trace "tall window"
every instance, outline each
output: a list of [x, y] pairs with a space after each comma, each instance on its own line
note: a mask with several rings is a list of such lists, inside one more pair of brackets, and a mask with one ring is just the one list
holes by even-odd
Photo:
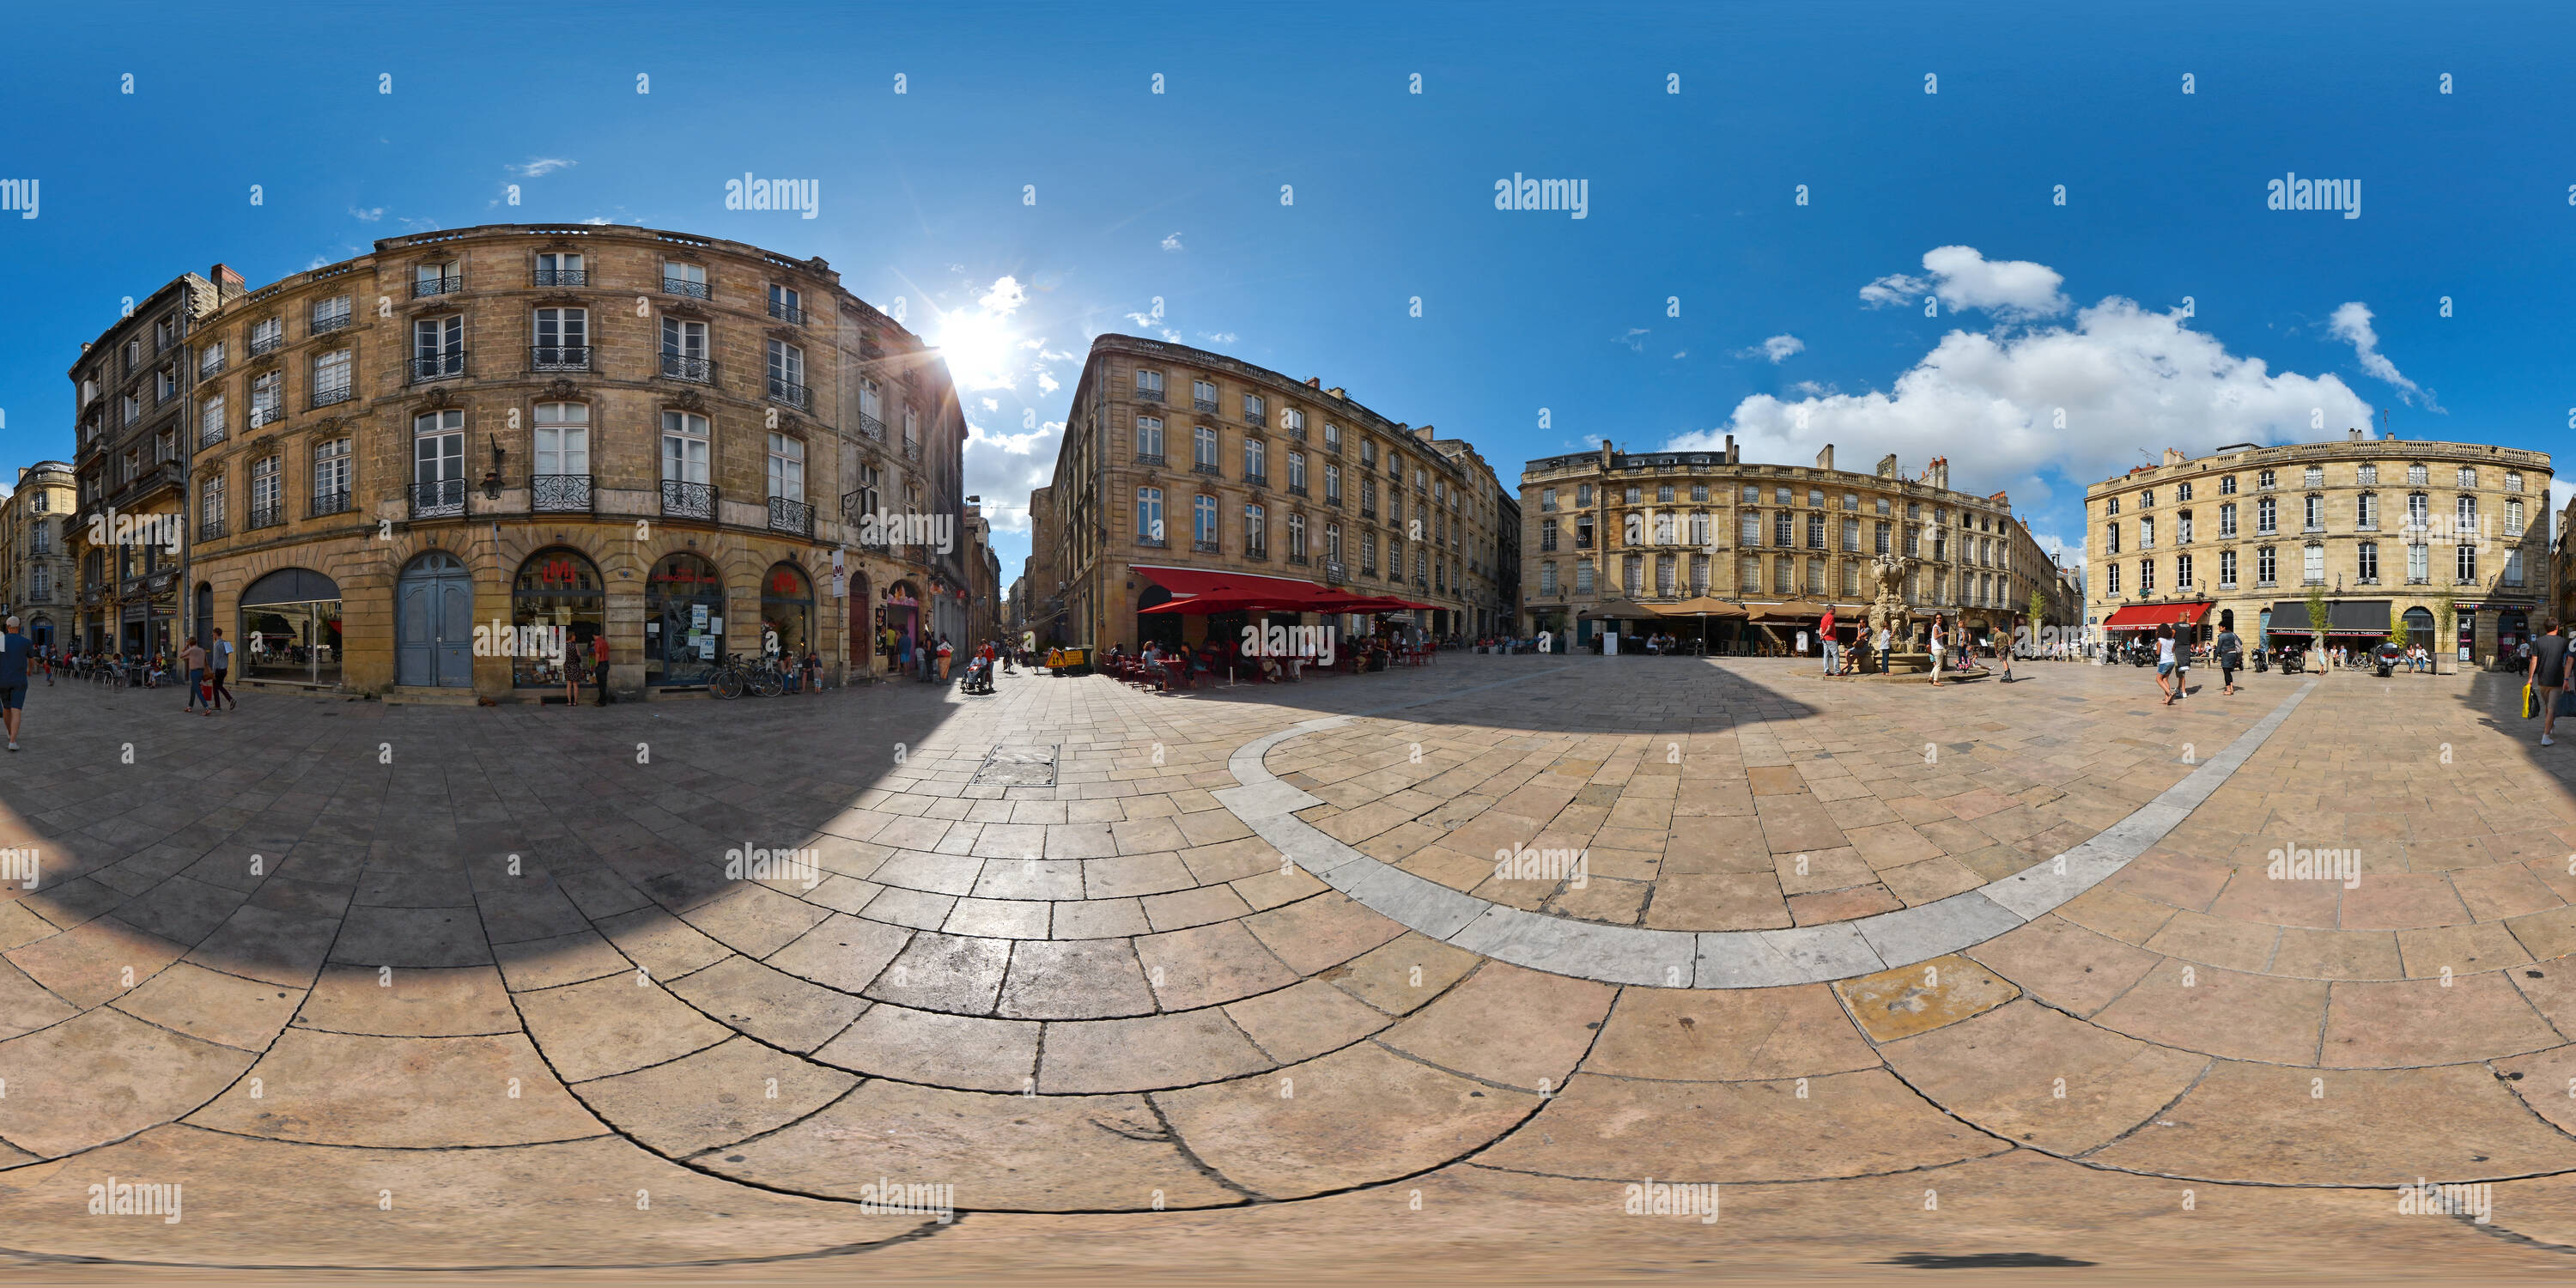
[[1656, 594], [1663, 598], [1672, 598], [1675, 594], [1677, 557], [1668, 555], [1657, 559], [1656, 578]]
[[1259, 425], [1266, 425], [1266, 399], [1259, 395], [1247, 393], [1242, 396], [1242, 410], [1245, 421], [1250, 424]]
[[1306, 457], [1304, 453], [1293, 451], [1288, 454], [1288, 472], [1287, 485], [1292, 492], [1302, 495], [1307, 488], [1307, 472]]
[[2153, 559], [2141, 559], [2138, 563], [2138, 594], [2149, 595], [2155, 593], [2154, 563]]
[[2238, 491], [2237, 479], [2233, 475], [2221, 477], [2219, 488], [2221, 495], [2235, 495]]
[[282, 481], [281, 458], [270, 454], [253, 463], [250, 470], [251, 488], [251, 526], [257, 527], [273, 525], [282, 521]]
[[2358, 579], [2366, 584], [2378, 582], [2379, 576], [2377, 543], [2370, 541], [2358, 542], [2356, 559]]
[[542, 252], [537, 255], [536, 279], [533, 284], [537, 286], [580, 286], [587, 285], [583, 256], [577, 253]]
[[256, 377], [251, 381], [251, 401], [250, 424], [252, 429], [284, 419], [282, 374], [272, 371]]
[[1796, 516], [1792, 511], [1783, 510], [1775, 513], [1773, 525], [1773, 545], [1785, 548], [1794, 547], [1796, 543]]
[[1217, 432], [1209, 426], [1196, 426], [1194, 433], [1194, 466], [1199, 472], [1213, 474], [1219, 471], [1218, 451], [1219, 443]]
[[1822, 512], [1807, 514], [1806, 533], [1806, 545], [1808, 549], [1819, 551], [1826, 549], [1827, 534], [1826, 517]]
[[2265, 546], [2257, 549], [2257, 575], [2258, 585], [2269, 586], [2277, 583], [2277, 556], [2275, 547]]
[[535, 409], [535, 473], [542, 476], [586, 475], [590, 472], [587, 442], [589, 407], [586, 403], [540, 403]]
[[1325, 425], [1324, 436], [1324, 442], [1329, 450], [1339, 451], [1342, 439], [1342, 433], [1340, 428], [1337, 424], [1328, 421]]
[[1136, 534], [1140, 540], [1157, 544], [1164, 542], [1164, 503], [1162, 489], [1142, 486], [1138, 491], [1136, 508], [1137, 528]]
[[1710, 516], [1704, 512], [1694, 512], [1689, 516], [1688, 537], [1689, 543], [1696, 547], [1706, 547], [1710, 542]]
[[1194, 410], [1210, 413], [1218, 412], [1218, 389], [1213, 381], [1203, 378], [1194, 378], [1192, 383]]
[[2237, 553], [2233, 549], [2220, 552], [2220, 589], [2235, 589], [2237, 577]]
[[2322, 584], [2324, 579], [2324, 548], [2320, 545], [2313, 544], [2303, 547], [2303, 584], [2314, 585]]
[[1745, 511], [1741, 513], [1740, 523], [1739, 544], [1749, 548], [1761, 545], [1762, 525], [1760, 515], [1755, 511]]
[[2304, 496], [2304, 530], [2314, 532], [2323, 530], [2323, 518], [2322, 514], [2323, 498], [2317, 495]]
[[1883, 520], [1875, 522], [1873, 536], [1873, 554], [1891, 554], [1892, 523]]
[[1325, 531], [1325, 557], [1330, 561], [1338, 563], [1343, 560], [1342, 529], [1338, 523], [1329, 523]]
[[1165, 374], [1158, 370], [1137, 367], [1132, 374], [1132, 386], [1135, 397], [1140, 400], [1159, 402], [1164, 401], [1165, 385]]
[[[219, 373], [226, 366], [225, 343], [220, 340], [213, 340], [206, 343], [200, 351], [199, 376], [203, 378]], [[95, 389], [94, 382], [84, 380], [82, 402], [84, 407], [94, 394]]]
[[2456, 580], [2462, 584], [2473, 584], [2477, 578], [2477, 550], [2473, 544], [2462, 544], [2456, 547]]
[[2155, 520], [2151, 517], [2141, 517], [2138, 521], [2138, 550], [2154, 549], [2155, 544]]
[[207, 398], [201, 408], [200, 440], [202, 445], [210, 445], [222, 441], [226, 433], [226, 397], [218, 390]]
[[2176, 584], [2178, 591], [2187, 592], [2193, 587], [2194, 557], [2189, 554], [2177, 555], [2176, 570]]
[[1267, 557], [1267, 542], [1266, 511], [1262, 505], [1247, 504], [1244, 509], [1244, 535], [1247, 554], [1256, 557]]
[[1194, 527], [1194, 541], [1202, 548], [1212, 551], [1219, 541], [1217, 503], [1214, 497], [1200, 493], [1194, 499], [1193, 507]]
[[531, 355], [532, 367], [537, 370], [586, 370], [589, 365], [587, 309], [554, 307], [535, 309], [533, 321], [534, 347]]
[[705, 267], [697, 264], [666, 261], [663, 272], [663, 289], [665, 293], [703, 299], [711, 298]]
[[412, 378], [418, 380], [459, 375], [463, 372], [464, 350], [461, 316], [416, 319], [413, 328], [413, 361]]
[[343, 437], [317, 443], [314, 448], [312, 483], [312, 501], [315, 515], [336, 513], [348, 509], [351, 490], [351, 439]]
[[861, 378], [860, 383], [860, 402], [861, 430], [867, 436], [882, 442], [885, 436], [880, 385], [873, 379]]
[[2426, 494], [2418, 492], [2409, 494], [2407, 501], [2408, 510], [2407, 527], [2421, 530], [2429, 525], [2429, 498]]
[[1137, 455], [1148, 463], [1160, 464], [1163, 458], [1164, 438], [1164, 426], [1161, 419], [1149, 416], [1138, 416], [1136, 422], [1136, 435], [1135, 450]]
[[1324, 480], [1324, 492], [1326, 500], [1331, 503], [1339, 503], [1343, 496], [1341, 467], [1335, 463], [1328, 462], [1325, 467]]
[[313, 372], [313, 404], [317, 407], [347, 401], [353, 396], [351, 369], [351, 350], [341, 349], [315, 357]]
[[2508, 552], [2506, 559], [2506, 564], [2502, 578], [2503, 584], [2510, 586], [2520, 586], [2524, 584], [2522, 554], [2519, 549]]
[[768, 309], [769, 316], [802, 326], [806, 318], [801, 306], [801, 295], [795, 288], [771, 282], [768, 286]]
[[708, 328], [705, 322], [666, 316], [662, 320], [662, 374], [679, 379], [703, 382], [712, 380], [712, 369], [708, 357]]
[[1542, 595], [1553, 596], [1559, 592], [1558, 565], [1553, 561], [1545, 561], [1540, 566], [1539, 590]]
[[2429, 546], [2422, 544], [2410, 544], [2407, 549], [2408, 559], [2408, 579], [2410, 584], [2424, 584], [2429, 582]]
[[767, 471], [768, 494], [770, 498], [801, 502], [805, 489], [804, 466], [804, 445], [801, 440], [786, 434], [773, 431], [768, 434]]
[[[257, 357], [273, 351], [284, 343], [284, 329], [282, 318], [268, 317], [254, 322], [251, 329], [250, 356]], [[132, 356], [129, 350], [129, 371], [132, 364]]]
[[903, 447], [907, 456], [917, 455], [919, 448], [919, 413], [918, 408], [908, 405], [903, 410]]
[[2461, 488], [2474, 488], [2476, 484], [2476, 473], [2473, 467], [2462, 466], [2457, 469], [2457, 486]]
[[1245, 478], [1250, 481], [1265, 481], [1267, 476], [1266, 461], [1266, 445], [1262, 440], [1247, 438], [1244, 443], [1243, 464]]
[[2176, 520], [2176, 544], [2191, 544], [2194, 538], [2194, 516], [2192, 511], [2186, 510], [2178, 513]]
[[801, 408], [809, 405], [805, 382], [805, 358], [801, 347], [773, 338], [766, 342], [768, 395], [771, 399]]
[[463, 411], [452, 409], [425, 413], [416, 418], [413, 482], [415, 512], [447, 513], [463, 511]]
[[1289, 559], [1304, 562], [1308, 552], [1307, 531], [1307, 520], [1303, 514], [1292, 512], [1286, 519], [1286, 539]]
[[684, 411], [666, 410], [662, 414], [662, 478], [665, 483], [706, 484], [710, 481], [710, 459], [709, 422], [704, 416]]
[[2377, 498], [2374, 493], [2361, 493], [2356, 498], [2356, 529], [2361, 530], [2376, 530], [2378, 523], [2378, 513]]
[[1305, 414], [1299, 409], [1291, 407], [1282, 409], [1281, 418], [1281, 428], [1291, 435], [1302, 438], [1305, 432]]
[[2265, 496], [2259, 499], [2257, 505], [2257, 535], [2268, 535], [2277, 532], [2277, 498]]
[[2505, 535], [2508, 540], [2519, 540], [2524, 532], [2526, 512], [2523, 501], [2518, 500], [2508, 501], [2506, 506]]
[[2121, 594], [2121, 568], [2117, 563], [2106, 565], [2106, 593], [2115, 596]]

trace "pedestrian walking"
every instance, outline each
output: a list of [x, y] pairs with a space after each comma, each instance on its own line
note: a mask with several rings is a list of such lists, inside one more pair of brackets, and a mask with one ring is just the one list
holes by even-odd
[[2242, 641], [2233, 630], [2233, 609], [2221, 610], [2220, 631], [2214, 642], [2214, 652], [2218, 665], [2222, 672], [2222, 696], [2231, 696], [2235, 693], [2234, 677], [2242, 665]]
[[1931, 625], [1928, 644], [1931, 660], [1932, 684], [1935, 688], [1940, 686], [1945, 641], [1941, 618], [1936, 615]]
[[209, 659], [211, 667], [209, 709], [213, 710], [218, 701], [236, 709], [238, 704], [225, 686], [234, 647], [225, 637], [223, 629], [219, 627], [214, 630], [214, 640]]
[[557, 627], [558, 634], [556, 663], [566, 682], [565, 702], [568, 712], [579, 704], [580, 680], [583, 668], [579, 648], [569, 627]]
[[1822, 643], [1822, 659], [1823, 673], [1827, 675], [1836, 674], [1839, 649], [1835, 636], [1836, 616], [1829, 606], [1823, 614], [1819, 626], [1819, 631]]
[[594, 672], [594, 685], [596, 692], [596, 705], [604, 707], [610, 703], [609, 685], [609, 649], [604, 630], [593, 636], [590, 646], [590, 659]]
[[2160, 690], [2165, 694], [2162, 705], [2171, 705], [2175, 697], [2173, 678], [2176, 672], [2175, 659], [2175, 643], [2172, 626], [2166, 625], [2158, 628], [2157, 639], [2158, 656], [2155, 671], [2155, 678]]
[[953, 655], [953, 648], [943, 631], [938, 637], [937, 656], [938, 678], [941, 683], [948, 683]]
[[18, 752], [23, 708], [28, 688], [28, 661], [32, 651], [31, 643], [20, 633], [20, 618], [11, 614], [0, 628], [0, 674], [0, 724], [5, 724], [8, 752]]
[[2570, 667], [2570, 642], [2560, 621], [2549, 620], [2543, 635], [2533, 642], [2526, 678], [2540, 702], [2540, 713], [2543, 721], [2540, 739], [2541, 746], [2555, 745], [2551, 735], [2561, 694], [2567, 686]]
[[189, 694], [182, 712], [200, 711], [202, 702], [202, 714], [210, 717], [213, 713], [211, 698], [205, 692], [206, 650], [193, 637], [188, 639], [181, 653], [183, 670]]

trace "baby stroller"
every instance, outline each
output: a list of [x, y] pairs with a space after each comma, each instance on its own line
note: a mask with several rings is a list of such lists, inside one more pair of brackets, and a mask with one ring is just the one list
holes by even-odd
[[961, 685], [961, 691], [968, 694], [992, 694], [996, 692], [990, 659], [978, 656], [971, 659]]

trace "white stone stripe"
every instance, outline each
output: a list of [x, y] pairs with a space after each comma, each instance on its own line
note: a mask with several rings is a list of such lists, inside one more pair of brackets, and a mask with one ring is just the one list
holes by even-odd
[[1757, 931], [1679, 932], [1620, 926], [1523, 911], [1460, 892], [1366, 855], [1298, 818], [1294, 811], [1325, 803], [1271, 774], [1263, 763], [1268, 751], [1298, 735], [1531, 679], [1568, 668], [1553, 669], [1363, 712], [1304, 721], [1246, 743], [1229, 756], [1229, 769], [1241, 785], [1211, 794], [1280, 853], [1355, 901], [1415, 931], [1482, 955], [1550, 973], [1620, 984], [1730, 988], [1772, 987], [1849, 978], [1958, 952], [2009, 932], [2081, 895], [2152, 847], [2200, 805], [2279, 729], [2323, 677], [2315, 676], [2235, 740], [2171, 788], [2078, 847], [1984, 886], [1915, 907], [1817, 926]]

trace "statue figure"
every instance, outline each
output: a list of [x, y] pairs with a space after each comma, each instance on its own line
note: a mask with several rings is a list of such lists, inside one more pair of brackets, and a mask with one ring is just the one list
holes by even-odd
[[1892, 640], [1902, 642], [1909, 651], [1919, 651], [1913, 647], [1914, 615], [1903, 599], [1903, 590], [1916, 564], [1915, 558], [1891, 554], [1879, 554], [1867, 567], [1867, 576], [1874, 589], [1873, 601], [1868, 611], [1868, 622], [1873, 635], [1882, 628], [1889, 630]]

